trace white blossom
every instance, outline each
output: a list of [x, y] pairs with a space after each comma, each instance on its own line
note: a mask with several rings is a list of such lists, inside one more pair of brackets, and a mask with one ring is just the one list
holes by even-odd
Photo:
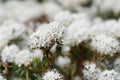
[[[101, 72], [102, 71], [98, 68], [97, 67], [95, 63], [91, 63], [89, 64], [85, 64], [84, 68], [83, 73], [86, 79], [87, 78], [89, 80], [94, 80], [98, 79], [98, 77]], [[102, 80], [102, 79], [101, 78], [101, 80]]]
[[59, 56], [56, 61], [55, 63], [59, 66], [64, 67], [69, 65], [71, 61], [69, 57], [65, 57]]
[[120, 5], [120, 0], [93, 0], [93, 6], [97, 7], [97, 9], [98, 9], [100, 13], [107, 13], [112, 12], [116, 15], [118, 15], [120, 11], [120, 7], [119, 3]]
[[71, 46], [63, 45], [62, 48], [62, 53], [64, 54], [68, 54], [71, 48], [69, 47]]
[[51, 42], [51, 40], [47, 33], [48, 33], [49, 28], [47, 24], [46, 25], [39, 27], [39, 30], [31, 35], [30, 38], [30, 48], [35, 48], [48, 47]]
[[39, 28], [39, 30], [31, 35], [30, 40], [30, 47], [33, 48], [45, 48], [50, 46], [52, 40], [56, 41], [57, 42], [61, 43], [63, 39], [66, 35], [67, 34], [66, 31], [67, 31], [66, 28], [59, 23], [57, 22], [51, 22], [51, 23], [44, 25], [44, 27]]
[[50, 70], [45, 73], [42, 78], [42, 80], [63, 80], [62, 75], [60, 73], [59, 74], [57, 70], [53, 69], [54, 70]]
[[15, 44], [11, 44], [13, 45], [7, 46], [5, 47], [1, 53], [1, 58], [3, 62], [13, 62], [14, 61], [16, 56], [20, 50], [19, 50], [18, 46], [15, 45]]
[[68, 11], [63, 11], [58, 13], [54, 16], [54, 20], [59, 22], [67, 27], [71, 22], [72, 20], [72, 16], [70, 12]]
[[55, 22], [51, 22], [49, 25], [50, 29], [48, 32], [48, 34], [51, 38], [52, 39], [59, 42], [60, 41], [61, 42], [64, 38], [65, 36], [66, 38], [67, 30], [63, 25], [58, 22], [54, 21]]
[[68, 34], [66, 38], [64, 39], [66, 39], [64, 44], [71, 45], [72, 46], [77, 45], [83, 41], [87, 39], [86, 33], [90, 27], [91, 26], [90, 21], [85, 19], [80, 19], [82, 20], [76, 20], [73, 22], [71, 24], [68, 28]]
[[103, 34], [99, 34], [101, 35], [97, 35], [93, 38], [92, 39], [91, 45], [93, 49], [96, 49], [99, 53], [100, 51], [100, 54], [104, 55], [103, 54], [107, 55], [112, 56], [119, 51], [120, 51], [120, 45], [118, 41], [118, 40], [115, 39], [111, 37], [107, 36]]
[[98, 80], [119, 80], [119, 73], [118, 73], [113, 70], [104, 70], [100, 75], [99, 73], [99, 77]]
[[42, 12], [41, 5], [39, 4], [35, 1], [27, 0], [29, 1], [18, 1], [12, 0], [10, 1], [10, 0], [5, 3], [3, 4], [5, 5], [0, 6], [4, 9], [0, 12], [2, 12], [2, 14], [0, 14], [0, 16], [3, 16], [1, 21], [8, 19], [12, 19], [22, 22], [26, 22], [34, 19], [37, 18], [43, 14], [41, 14]]
[[30, 51], [26, 50], [24, 50], [20, 51], [16, 56], [15, 59], [14, 63], [15, 61], [15, 64], [19, 66], [19, 67], [23, 65], [26, 66], [27, 66], [33, 61], [33, 57], [34, 57], [32, 53]]
[[88, 33], [90, 36], [91, 37], [92, 36], [93, 37], [98, 34], [105, 34], [109, 36], [111, 36], [115, 38], [119, 38], [120, 36], [120, 26], [119, 28], [120, 24], [119, 21], [113, 20], [106, 20], [108, 21], [100, 22], [99, 23], [94, 25], [88, 32]]
[[7, 80], [2, 76], [0, 75], [0, 80]]
[[44, 8], [42, 8], [43, 10], [44, 15], [48, 15], [47, 16], [50, 21], [53, 20], [54, 15], [61, 11], [62, 10], [60, 6], [54, 2], [46, 2], [48, 3], [44, 3], [42, 7]]
[[[11, 20], [7, 20], [9, 21], [6, 21], [1, 25], [0, 30], [0, 41], [1, 45], [0, 43], [0, 48], [5, 47], [3, 46], [7, 45], [7, 43], [11, 40], [13, 40], [23, 35], [25, 31], [25, 26], [21, 23]], [[3, 34], [4, 34], [4, 35], [3, 36]]]

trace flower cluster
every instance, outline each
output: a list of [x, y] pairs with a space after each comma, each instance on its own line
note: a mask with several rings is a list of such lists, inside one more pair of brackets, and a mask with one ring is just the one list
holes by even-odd
[[43, 75], [42, 80], [63, 80], [62, 75], [61, 74], [56, 71], [58, 70], [50, 70], [48, 71]]
[[99, 68], [95, 65], [97, 64], [91, 63], [90, 64], [86, 64], [85, 67], [85, 69], [83, 71], [85, 78], [87, 78], [89, 80], [119, 80], [120, 78], [120, 76], [119, 78], [120, 74], [114, 70], [103, 70], [103, 71]]
[[120, 80], [120, 22], [120, 0], [0, 0], [0, 75], [0, 80], [7, 80], [5, 79], [12, 80]]
[[115, 39], [105, 35], [101, 34], [102, 35], [98, 35], [94, 38], [93, 39], [91, 43], [91, 46], [95, 49], [102, 54], [104, 54], [112, 56], [115, 55], [113, 54], [119, 52], [120, 48], [120, 46], [119, 42]]
[[30, 47], [33, 48], [40, 48], [38, 49], [42, 48], [45, 48], [50, 46], [51, 43], [52, 45], [52, 41], [54, 41], [60, 43], [64, 38], [66, 34], [66, 30], [67, 32], [66, 28], [59, 23], [57, 22], [51, 22], [51, 23], [43, 25], [40, 29], [39, 27], [39, 30], [32, 34], [30, 38], [31, 39], [30, 42]]

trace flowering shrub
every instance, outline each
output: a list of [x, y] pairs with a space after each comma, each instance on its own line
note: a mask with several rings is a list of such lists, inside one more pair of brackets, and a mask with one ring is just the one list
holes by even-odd
[[120, 80], [120, 17], [120, 0], [0, 0], [1, 4], [0, 5], [0, 80]]

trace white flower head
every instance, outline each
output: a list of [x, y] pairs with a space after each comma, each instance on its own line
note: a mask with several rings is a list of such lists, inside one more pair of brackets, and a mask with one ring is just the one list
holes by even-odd
[[68, 11], [63, 11], [58, 13], [54, 16], [54, 20], [59, 22], [64, 25], [67, 26], [71, 23], [72, 19], [72, 16], [70, 12]]
[[[0, 30], [0, 41], [1, 45], [0, 43], [0, 49], [6, 45], [7, 45], [10, 40], [13, 40], [23, 35], [25, 31], [25, 26], [21, 23], [11, 20], [7, 20], [9, 21], [6, 21], [1, 25]], [[4, 34], [4, 35], [3, 36], [3, 34]]]
[[65, 36], [66, 32], [66, 28], [59, 23], [57, 22], [51, 22], [51, 23], [44, 25], [44, 27], [39, 28], [39, 30], [37, 32], [33, 33], [31, 37], [30, 38], [30, 47], [32, 48], [36, 48], [34, 49], [39, 48], [39, 49], [42, 48], [46, 48], [50, 46], [51, 43], [52, 45], [52, 41], [56, 42], [60, 42], [58, 43], [62, 42], [62, 41]]
[[71, 61], [69, 57], [65, 57], [59, 56], [56, 61], [55, 63], [59, 66], [64, 67], [69, 65]]
[[25, 30], [25, 25], [22, 23], [12, 20], [8, 20], [4, 22], [2, 26], [3, 27], [4, 27], [8, 30], [10, 38], [13, 39], [19, 37], [23, 34], [24, 34]]
[[66, 41], [65, 39], [65, 44], [72, 46], [77, 45], [83, 41], [87, 39], [86, 33], [91, 25], [90, 26], [90, 21], [86, 19], [84, 19], [78, 20], [80, 19], [74, 21], [69, 25], [68, 30], [68, 34], [66, 38], [65, 37]]
[[23, 50], [17, 54], [15, 58], [15, 61], [14, 61], [16, 65], [20, 66], [19, 67], [23, 65], [26, 66], [27, 66], [33, 61], [33, 57], [34, 57], [32, 53], [30, 51], [26, 50]]
[[59, 72], [55, 69], [47, 71], [42, 77], [42, 80], [63, 80], [63, 76], [59, 73], [57, 73]]
[[46, 16], [47, 14], [47, 16], [49, 20], [53, 20], [54, 15], [61, 11], [62, 10], [60, 6], [54, 2], [49, 1], [49, 2], [44, 3], [43, 6], [43, 11]]
[[120, 1], [118, 0], [109, 0], [111, 1], [107, 0], [93, 0], [93, 6], [98, 8], [100, 13], [107, 13], [112, 12], [116, 15], [118, 15], [120, 11], [120, 4], [119, 6]]
[[98, 80], [120, 80], [118, 79], [119, 75], [119, 74], [113, 70], [104, 70], [99, 76]]
[[49, 25], [47, 24], [42, 24], [44, 25], [40, 25], [37, 31], [30, 36], [30, 48], [35, 48], [36, 49], [37, 48], [48, 47], [51, 42], [51, 40], [49, 36], [48, 37]]
[[67, 53], [68, 55], [70, 50], [71, 50], [70, 46], [63, 45], [62, 48], [62, 53], [67, 55]]
[[37, 18], [43, 14], [41, 14], [42, 12], [41, 5], [39, 4], [35, 1], [33, 1], [29, 0], [31, 1], [26, 0], [28, 1], [24, 0], [22, 1], [16, 0], [12, 1], [14, 0], [10, 0], [8, 1], [3, 5], [5, 6], [2, 6], [4, 10], [3, 10], [5, 14], [5, 15], [1, 14], [2, 17], [2, 15], [6, 18], [4, 19], [13, 19], [17, 21], [23, 22], [27, 22], [36, 18]]
[[120, 51], [120, 46], [119, 42], [115, 39], [111, 37], [107, 36], [103, 34], [99, 34], [101, 35], [96, 35], [92, 40], [91, 45], [93, 49], [95, 49], [103, 55], [103, 54], [107, 55], [112, 56], [119, 51]]
[[20, 50], [19, 51], [18, 45], [17, 47], [14, 43], [13, 45], [7, 46], [5, 47], [1, 53], [1, 57], [3, 62], [13, 62], [14, 61], [16, 56]]
[[120, 36], [120, 26], [119, 28], [120, 24], [119, 21], [113, 20], [106, 20], [108, 21], [100, 22], [98, 23], [93, 26], [90, 30], [91, 31], [88, 31], [91, 37], [92, 36], [99, 34], [105, 34], [109, 36], [111, 36], [115, 38], [119, 38]]
[[7, 80], [2, 76], [0, 75], [0, 80]]
[[91, 64], [87, 64], [83, 67], [85, 67], [83, 71], [83, 73], [85, 77], [86, 78], [90, 80], [95, 80], [99, 77], [98, 76], [101, 72], [102, 71], [98, 68], [97, 67], [95, 63], [89, 63]]
[[48, 34], [51, 38], [52, 39], [58, 42], [60, 41], [60, 43], [65, 36], [66, 38], [67, 30], [63, 25], [62, 26], [59, 22], [53, 21], [55, 22], [52, 22], [49, 24], [50, 28], [49, 32], [48, 33]]

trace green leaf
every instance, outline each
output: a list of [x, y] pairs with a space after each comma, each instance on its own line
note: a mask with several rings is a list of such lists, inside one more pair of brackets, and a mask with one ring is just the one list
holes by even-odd
[[55, 64], [52, 64], [52, 68], [55, 68], [62, 73], [66, 75], [67, 73], [65, 70]]
[[42, 64], [41, 62], [42, 66], [42, 67], [40, 71], [40, 73], [41, 75], [43, 71], [44, 72], [46, 68], [47, 61], [47, 57], [45, 55], [42, 60]]
[[71, 75], [73, 76], [75, 73], [77, 69], [77, 66], [75, 64], [71, 70]]
[[41, 76], [39, 75], [37, 75], [37, 80], [41, 80]]
[[45, 68], [47, 61], [47, 57], [45, 57], [47, 56], [43, 57], [42, 64], [42, 68]]
[[26, 72], [24, 70], [20, 72], [20, 76], [24, 76], [22, 75]]

